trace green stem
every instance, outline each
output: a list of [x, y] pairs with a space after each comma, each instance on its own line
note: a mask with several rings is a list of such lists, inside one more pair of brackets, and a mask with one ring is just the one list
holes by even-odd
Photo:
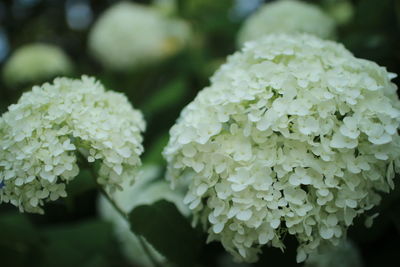
[[116, 203], [105, 190], [101, 185], [97, 184], [97, 186], [100, 192], [108, 201], [119, 214], [126, 220], [128, 219], [128, 214], [125, 213]]
[[[111, 197], [106, 191], [102, 185], [97, 182], [96, 175], [93, 169], [89, 167], [92, 175], [91, 175], [95, 182], [99, 191], [108, 201], [112, 206], [126, 222], [130, 225], [129, 217], [127, 213], [121, 209], [118, 205]], [[142, 236], [134, 234], [138, 237], [138, 238], [140, 245], [152, 264], [156, 267], [161, 267], [161, 266], [157, 261], [144, 240]]]

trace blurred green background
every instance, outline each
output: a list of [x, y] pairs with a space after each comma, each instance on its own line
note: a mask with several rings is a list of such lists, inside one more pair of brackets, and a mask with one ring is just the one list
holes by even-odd
[[[136, 108], [142, 109], [147, 123], [147, 129], [145, 134], [143, 162], [147, 164], [152, 163], [164, 166], [161, 151], [168, 139], [168, 131], [185, 105], [189, 103], [202, 88], [208, 85], [209, 78], [226, 57], [236, 50], [236, 34], [243, 20], [264, 1], [255, 0], [179, 0], [174, 15], [189, 21], [194, 33], [188, 46], [178, 54], [160, 63], [125, 73], [117, 73], [105, 70], [87, 53], [87, 38], [91, 25], [103, 11], [117, 1], [105, 0], [69, 0], [65, 1], [47, 0], [0, 1], [0, 69], [17, 47], [34, 42], [42, 42], [54, 44], [64, 49], [76, 65], [72, 77], [79, 77], [83, 74], [95, 76], [104, 83], [107, 88], [125, 93]], [[121, 253], [118, 244], [113, 235], [111, 225], [98, 218], [96, 209], [97, 191], [85, 172], [81, 172], [80, 176], [68, 185], [68, 197], [46, 205], [46, 215], [19, 214], [15, 207], [3, 203], [0, 207], [0, 266], [67, 266], [133, 266]], [[387, 67], [390, 72], [400, 73], [400, 0], [352, 0], [353, 15], [348, 22], [339, 26], [338, 40], [358, 57], [369, 59]], [[400, 185], [398, 182], [396, 191], [386, 197], [377, 211], [381, 214], [374, 222], [372, 229], [364, 228], [362, 219], [350, 228], [349, 235], [360, 250], [364, 266], [399, 266], [400, 238]], [[276, 249], [266, 248], [259, 262], [250, 266], [295, 266], [295, 242], [288, 241], [289, 245], [285, 254]], [[226, 262], [221, 245], [214, 243], [202, 247], [197, 266], [245, 266]], [[31, 88], [32, 84], [23, 84], [16, 88], [10, 88], [0, 78], [0, 113], [4, 112], [11, 103], [15, 103], [26, 88]], [[321, 0], [308, 2], [317, 3], [329, 13], [338, 1]], [[135, 1], [150, 5], [150, 0]], [[399, 85], [400, 81], [397, 77], [394, 81]], [[34, 84], [39, 84], [46, 81], [38, 81]]]

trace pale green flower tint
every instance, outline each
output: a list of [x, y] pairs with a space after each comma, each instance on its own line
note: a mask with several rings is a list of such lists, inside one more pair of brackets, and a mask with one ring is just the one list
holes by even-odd
[[362, 267], [363, 265], [360, 253], [357, 247], [349, 240], [343, 240], [336, 246], [327, 246], [323, 248], [319, 254], [311, 254], [305, 263], [304, 267]]
[[271, 33], [308, 33], [324, 39], [332, 39], [335, 35], [335, 24], [332, 18], [331, 18], [315, 5], [293, 0], [282, 0], [262, 5], [253, 15], [252, 15], [245, 21], [239, 32], [237, 42], [240, 48], [246, 41], [250, 41]]
[[177, 12], [178, 7], [177, 0], [154, 0], [152, 1], [153, 7], [158, 10], [159, 10], [159, 12], [168, 16], [169, 15], [171, 15]]
[[66, 196], [65, 185], [77, 176], [79, 169], [77, 162], [78, 153], [90, 163], [96, 161], [100, 163], [98, 182], [112, 191], [120, 187], [121, 183], [128, 180], [133, 182], [137, 167], [141, 164], [139, 156], [143, 152], [141, 132], [146, 128], [141, 113], [133, 109], [125, 96], [117, 92], [106, 91], [102, 85], [93, 78], [84, 76], [79, 80], [56, 78], [52, 84], [47, 83], [40, 86], [33, 87], [32, 91], [23, 94], [18, 103], [10, 106], [8, 111], [0, 119], [0, 182], [4, 185], [0, 189], [0, 202], [10, 203], [18, 207], [22, 211], [41, 213], [44, 203]]
[[352, 2], [348, 0], [325, 0], [323, 3], [329, 15], [335, 20], [337, 24], [342, 25], [347, 23], [351, 21], [354, 15], [354, 8]]
[[17, 49], [11, 56], [5, 64], [3, 71], [3, 77], [5, 82], [10, 86], [16, 86], [20, 84], [28, 83], [38, 81], [42, 82], [46, 80], [54, 78], [56, 76], [69, 74], [72, 70], [72, 63], [66, 54], [58, 47], [53, 45], [37, 43], [39, 44], [28, 44]]
[[380, 203], [379, 192], [389, 192], [393, 187], [394, 171], [399, 171], [400, 141], [398, 133], [400, 106], [396, 93], [396, 86], [390, 80], [395, 76], [373, 62], [356, 58], [340, 44], [304, 34], [273, 34], [246, 44], [242, 50], [230, 56], [211, 79], [211, 85], [200, 92], [193, 102], [183, 110], [179, 119], [170, 131], [170, 141], [163, 153], [169, 164], [168, 176], [174, 184], [180, 181], [182, 173], [193, 173], [185, 202], [208, 231], [209, 239], [221, 241], [224, 247], [238, 259], [255, 262], [263, 244], [284, 249], [283, 237], [287, 234], [295, 236], [299, 243], [297, 261], [304, 261], [309, 253], [317, 251], [320, 244], [327, 243], [337, 244], [345, 235], [354, 218]]
[[90, 51], [93, 55], [105, 68], [117, 71], [126, 71], [133, 68], [157, 62], [180, 51], [186, 44], [190, 34], [190, 30], [188, 24], [181, 20], [169, 18], [160, 13], [157, 9], [138, 4], [127, 2], [121, 2], [116, 4], [104, 12], [96, 22], [91, 31], [89, 37], [89, 47]]
[[[123, 190], [114, 192], [113, 198], [119, 207], [127, 213], [128, 213], [138, 206], [147, 204], [151, 204], [159, 200], [164, 199], [174, 203], [183, 214], [188, 215], [189, 211], [187, 207], [183, 204], [183, 199], [184, 195], [182, 191], [176, 190], [172, 190], [169, 185], [165, 180], [155, 180], [162, 170], [157, 166], [149, 165], [143, 167], [135, 184], [124, 183], [122, 186]], [[143, 250], [136, 235], [131, 232], [129, 225], [126, 221], [110, 204], [103, 196], [98, 201], [99, 212], [103, 218], [113, 223], [115, 234], [121, 244], [125, 256], [133, 263], [142, 266], [153, 266], [146, 254]], [[152, 254], [155, 255], [157, 261], [160, 262], [166, 259], [149, 245]]]

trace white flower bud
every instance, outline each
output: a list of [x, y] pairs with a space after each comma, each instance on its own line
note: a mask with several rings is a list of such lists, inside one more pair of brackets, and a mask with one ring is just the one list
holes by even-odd
[[335, 24], [333, 19], [331, 18], [315, 5], [295, 0], [283, 0], [265, 4], [259, 8], [256, 12], [247, 19], [238, 34], [238, 43], [241, 47], [245, 42], [250, 41], [271, 33], [308, 33], [324, 39], [332, 39], [335, 35]]
[[91, 31], [89, 37], [89, 49], [92, 54], [105, 68], [117, 71], [127, 71], [133, 68], [157, 62], [180, 51], [186, 44], [190, 35], [190, 29], [187, 23], [181, 20], [168, 18], [161, 13], [156, 9], [142, 5], [129, 2], [121, 2], [114, 5], [103, 13], [96, 22]]
[[17, 49], [11, 56], [6, 63], [3, 69], [3, 77], [8, 86], [17, 86], [21, 84], [33, 82], [42, 82], [60, 75], [66, 75], [71, 73], [72, 69], [72, 64], [68, 56], [61, 49], [54, 45], [37, 43], [39, 44], [28, 44]]

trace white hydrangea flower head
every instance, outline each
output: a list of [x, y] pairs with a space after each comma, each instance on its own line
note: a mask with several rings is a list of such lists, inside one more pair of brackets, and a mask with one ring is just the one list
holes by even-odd
[[240, 30], [238, 35], [237, 42], [240, 48], [245, 42], [250, 41], [271, 33], [308, 33], [324, 39], [332, 39], [335, 35], [335, 21], [322, 11], [319, 7], [315, 5], [294, 0], [283, 0], [265, 4], [259, 8], [256, 12], [247, 19]]
[[[159, 200], [164, 199], [169, 201], [175, 204], [180, 212], [187, 216], [190, 210], [183, 203], [184, 193], [179, 190], [172, 190], [169, 185], [165, 180], [156, 180], [161, 171], [161, 167], [154, 165], [148, 165], [143, 167], [139, 175], [138, 181], [134, 184], [124, 183], [122, 191], [116, 191], [113, 196], [114, 202], [124, 211], [128, 213], [138, 206], [147, 204], [151, 204]], [[120, 242], [125, 256], [133, 263], [142, 266], [153, 266], [146, 255], [141, 246], [138, 237], [130, 231], [130, 226], [126, 221], [111, 205], [108, 200], [101, 196], [98, 203], [98, 208], [101, 216], [112, 223], [114, 227], [116, 237]], [[149, 244], [149, 249], [159, 263], [166, 259], [160, 254]]]
[[122, 94], [105, 90], [101, 83], [92, 78], [84, 76], [80, 79], [56, 78], [52, 84], [48, 83], [33, 87], [32, 91], [23, 94], [18, 103], [10, 106], [8, 112], [4, 113], [0, 119], [0, 202], [10, 203], [18, 207], [22, 211], [42, 213], [42, 207], [46, 201], [53, 201], [66, 195], [65, 187], [67, 183], [76, 177], [79, 172], [77, 156], [82, 155], [90, 163], [96, 161], [100, 164], [97, 181], [111, 191], [119, 188], [121, 183], [128, 180], [133, 182], [137, 168], [141, 163], [139, 156], [143, 152], [141, 131], [146, 127], [141, 113], [133, 109], [126, 97]]
[[72, 69], [72, 64], [68, 56], [58, 47], [53, 45], [41, 43], [34, 44], [28, 44], [17, 49], [11, 56], [5, 64], [3, 70], [3, 78], [7, 85], [11, 86], [38, 81], [42, 82], [60, 75], [67, 75], [71, 73]]
[[345, 267], [362, 267], [363, 265], [360, 253], [358, 249], [354, 243], [349, 240], [342, 240], [338, 245], [334, 246], [327, 246], [321, 249], [321, 252], [318, 254], [311, 254], [305, 263], [304, 267], [338, 267], [336, 266]]
[[165, 16], [157, 9], [138, 4], [127, 2], [120, 2], [111, 7], [102, 14], [93, 27], [89, 36], [89, 48], [94, 57], [106, 68], [117, 71], [122, 71], [157, 62], [180, 51], [186, 44], [190, 34], [190, 30], [188, 24], [181, 20], [169, 18]]
[[340, 44], [305, 34], [271, 34], [257, 40], [246, 43], [243, 49], [229, 57], [211, 79], [211, 85], [200, 92], [196, 98], [183, 110], [179, 119], [170, 131], [170, 140], [163, 153], [168, 162], [168, 178], [174, 183], [179, 183], [182, 173], [193, 173], [185, 201], [210, 234], [208, 239], [221, 241], [225, 248], [240, 260], [254, 261], [264, 244], [283, 249], [285, 234], [295, 235], [299, 243], [297, 261], [304, 261], [309, 253], [316, 251], [321, 243], [337, 244], [343, 237], [356, 216], [372, 208], [380, 202], [379, 192], [389, 192], [393, 185], [394, 171], [399, 172], [400, 141], [398, 130], [400, 118], [400, 103], [396, 94], [397, 86], [390, 81], [395, 76], [373, 62], [356, 58]]

